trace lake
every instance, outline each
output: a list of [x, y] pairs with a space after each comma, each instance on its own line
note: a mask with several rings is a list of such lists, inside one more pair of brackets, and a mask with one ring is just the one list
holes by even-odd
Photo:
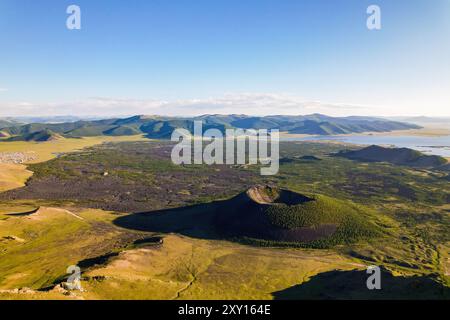
[[403, 147], [414, 149], [422, 152], [426, 154], [441, 155], [439, 156], [450, 157], [450, 135], [444, 136], [434, 136], [430, 137], [426, 136], [400, 136], [378, 135], [354, 135], [352, 136], [316, 136], [302, 137], [282, 138], [281, 141], [318, 141], [329, 140], [361, 145], [375, 145]]

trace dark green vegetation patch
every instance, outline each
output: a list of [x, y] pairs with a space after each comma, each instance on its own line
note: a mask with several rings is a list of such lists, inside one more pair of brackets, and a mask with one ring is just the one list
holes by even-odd
[[177, 207], [214, 200], [221, 197], [229, 197], [252, 185], [258, 174], [250, 171], [223, 165], [217, 166], [179, 166], [172, 163], [170, 157], [173, 144], [168, 142], [150, 142], [111, 143], [85, 150], [81, 152], [62, 155], [58, 158], [44, 163], [30, 165], [29, 169], [35, 173], [25, 187], [0, 194], [0, 199], [7, 200], [29, 199], [58, 201], [85, 207], [124, 212], [135, 212]]

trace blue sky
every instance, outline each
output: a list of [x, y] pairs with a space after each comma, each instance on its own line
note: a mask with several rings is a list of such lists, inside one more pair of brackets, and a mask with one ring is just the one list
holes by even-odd
[[[94, 0], [0, 0], [0, 115], [73, 114], [182, 114], [227, 113], [298, 114], [320, 112], [335, 115], [363, 114], [374, 115], [450, 115], [450, 0], [444, 0], [238, 0]], [[372, 4], [380, 5], [382, 15], [382, 30], [370, 32], [366, 27], [366, 8]], [[66, 7], [71, 4], [79, 5], [82, 13], [82, 30], [67, 30], [65, 23], [67, 18]]]

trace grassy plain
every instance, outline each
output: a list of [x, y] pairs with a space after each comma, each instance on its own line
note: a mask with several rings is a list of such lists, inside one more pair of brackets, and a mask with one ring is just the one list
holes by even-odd
[[[358, 268], [363, 266], [331, 251], [255, 248], [222, 241], [211, 241], [170, 235], [165, 238], [164, 245], [160, 248], [142, 248], [125, 252], [112, 262], [105, 266], [87, 273], [91, 280], [84, 283], [88, 292], [86, 296], [90, 298], [114, 299], [125, 298], [157, 299], [271, 299], [274, 292], [296, 284], [305, 282], [312, 276], [324, 271], [338, 269], [346, 270]], [[108, 280], [104, 281], [95, 280], [91, 277]]]
[[12, 164], [0, 163], [0, 192], [10, 190], [24, 186], [26, 181], [31, 177], [33, 173], [27, 169], [26, 165], [18, 164]]

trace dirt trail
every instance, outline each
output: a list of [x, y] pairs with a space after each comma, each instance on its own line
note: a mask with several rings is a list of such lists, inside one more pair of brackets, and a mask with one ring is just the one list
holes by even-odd
[[61, 213], [70, 215], [78, 219], [83, 220], [84, 220], [84, 218], [79, 216], [68, 210], [64, 209], [49, 207], [40, 207], [36, 212], [29, 215], [28, 218], [34, 220], [39, 220], [44, 219], [56, 213]]

